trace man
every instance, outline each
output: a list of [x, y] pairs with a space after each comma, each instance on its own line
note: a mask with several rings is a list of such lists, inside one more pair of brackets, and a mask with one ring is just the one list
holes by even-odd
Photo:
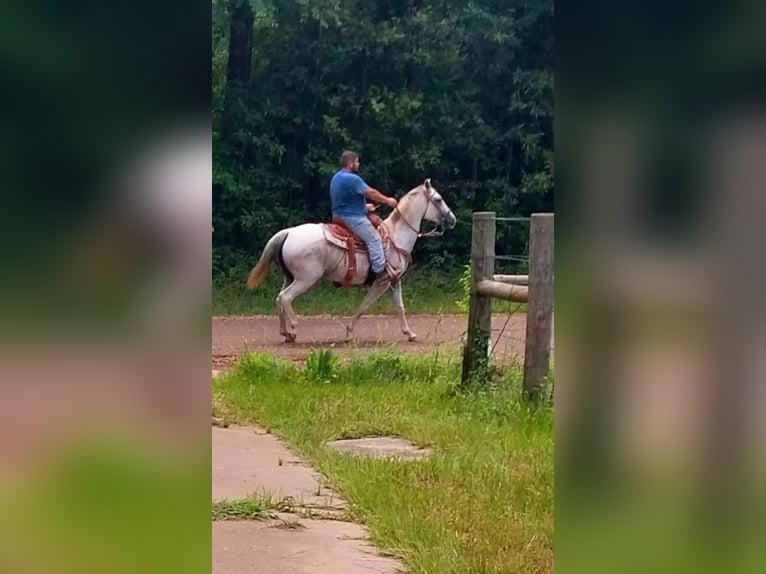
[[378, 231], [374, 228], [367, 215], [369, 211], [374, 210], [374, 206], [367, 203], [367, 199], [395, 208], [398, 202], [395, 198], [386, 196], [367, 185], [358, 173], [360, 163], [358, 154], [352, 151], [344, 151], [340, 158], [340, 170], [331, 178], [330, 189], [332, 212], [333, 216], [341, 219], [350, 230], [366, 244], [369, 253], [372, 270], [375, 275], [375, 281], [388, 277], [394, 283], [399, 277], [399, 273], [386, 264], [384, 252]]

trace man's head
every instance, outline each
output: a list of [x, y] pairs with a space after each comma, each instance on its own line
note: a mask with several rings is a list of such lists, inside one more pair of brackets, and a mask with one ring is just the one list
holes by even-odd
[[345, 169], [355, 173], [359, 171], [359, 155], [355, 152], [347, 150], [341, 154], [340, 159], [340, 165], [341, 169]]

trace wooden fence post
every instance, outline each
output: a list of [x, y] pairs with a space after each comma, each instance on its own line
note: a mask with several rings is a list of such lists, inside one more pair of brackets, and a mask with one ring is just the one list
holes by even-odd
[[478, 294], [477, 285], [480, 281], [494, 277], [495, 258], [496, 217], [494, 212], [475, 212], [473, 215], [472, 230], [471, 263], [471, 287], [466, 346], [464, 350], [461, 385], [466, 386], [475, 375], [483, 376], [487, 373], [479, 373], [482, 366], [486, 367], [488, 362], [488, 350], [491, 337], [491, 314], [492, 302], [491, 297]]
[[554, 237], [554, 214], [542, 213], [531, 215], [529, 250], [529, 282], [524, 367], [524, 394], [535, 401], [542, 398], [546, 378], [548, 374], [552, 337], [552, 323], [554, 296], [553, 281]]

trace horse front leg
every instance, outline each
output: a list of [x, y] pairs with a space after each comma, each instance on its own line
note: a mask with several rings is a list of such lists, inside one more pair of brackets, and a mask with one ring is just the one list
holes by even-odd
[[381, 297], [390, 286], [390, 282], [386, 280], [374, 282], [356, 312], [351, 319], [350, 323], [346, 327], [346, 341], [350, 341], [353, 332], [361, 316], [368, 311], [371, 306]]
[[411, 330], [408, 324], [405, 312], [401, 288], [401, 282], [397, 282], [392, 289], [392, 294], [393, 304], [397, 312], [400, 322], [402, 333], [406, 335], [409, 341], [413, 342], [418, 340], [418, 336]]

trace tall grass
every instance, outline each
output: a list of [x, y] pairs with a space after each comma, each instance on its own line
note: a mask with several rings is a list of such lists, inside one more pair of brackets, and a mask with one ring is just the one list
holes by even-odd
[[[409, 314], [459, 314], [468, 312], [470, 284], [470, 267], [466, 267], [461, 274], [441, 274], [433, 272], [414, 270], [406, 274], [402, 281], [405, 308]], [[254, 291], [250, 291], [244, 286], [248, 270], [241, 270], [215, 279], [213, 283], [212, 312], [213, 316], [230, 315], [270, 315], [275, 313], [275, 299], [282, 286], [282, 278], [278, 272], [272, 271], [264, 282]], [[298, 314], [307, 315], [331, 314], [336, 315], [351, 315], [356, 311], [366, 292], [366, 288], [338, 288], [328, 281], [322, 281], [312, 289], [295, 300], [293, 306]], [[525, 312], [526, 305], [493, 299], [493, 313]], [[390, 294], [386, 294], [369, 312], [375, 314], [395, 314]]]
[[[248, 272], [244, 270], [240, 273], [233, 272], [226, 276], [216, 278], [213, 283], [212, 315], [275, 314], [275, 298], [282, 285], [282, 276], [274, 269], [261, 286], [254, 291], [249, 291], [244, 284]], [[412, 270], [402, 279], [404, 303], [408, 313], [463, 313], [460, 302], [464, 296], [458, 277]], [[295, 300], [293, 305], [297, 313], [309, 315], [322, 314], [353, 314], [363, 299], [366, 291], [362, 288], [337, 288], [327, 281], [322, 281], [312, 289]], [[394, 314], [391, 297], [387, 294], [371, 309], [371, 313]]]
[[[479, 392], [457, 393], [460, 367], [458, 357], [409, 357], [383, 353], [341, 361], [326, 351], [315, 351], [303, 366], [262, 355], [246, 355], [232, 373], [214, 381], [214, 413], [234, 423], [258, 423], [287, 441], [297, 453], [308, 459], [349, 500], [352, 516], [368, 525], [372, 540], [379, 548], [402, 558], [413, 573], [497, 573], [553, 571], [553, 414], [551, 404], [533, 406], [521, 400], [521, 370], [516, 366], [509, 367]], [[410, 462], [359, 458], [327, 449], [326, 443], [334, 439], [393, 434], [433, 450], [431, 458]]]

